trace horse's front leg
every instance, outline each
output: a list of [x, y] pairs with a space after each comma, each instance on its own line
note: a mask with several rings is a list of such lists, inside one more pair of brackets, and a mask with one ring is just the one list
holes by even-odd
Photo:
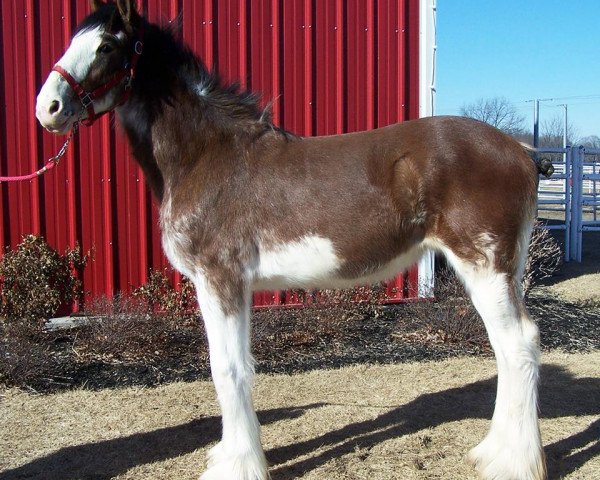
[[243, 280], [236, 278], [229, 281], [219, 275], [218, 280], [212, 280], [207, 271], [194, 280], [209, 343], [211, 371], [222, 413], [222, 440], [209, 452], [208, 469], [200, 478], [204, 480], [264, 480], [268, 478], [267, 465], [260, 441], [260, 426], [254, 409], [251, 392], [254, 374], [253, 361], [250, 350], [250, 288]]

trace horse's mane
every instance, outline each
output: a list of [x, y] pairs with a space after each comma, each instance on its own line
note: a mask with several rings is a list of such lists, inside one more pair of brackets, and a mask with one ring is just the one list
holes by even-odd
[[[241, 88], [239, 82], [225, 83], [216, 70], [208, 68], [198, 55], [181, 41], [181, 30], [178, 22], [166, 25], [159, 25], [148, 22], [144, 17], [139, 17], [144, 33], [143, 32], [144, 51], [151, 51], [153, 55], [142, 55], [138, 64], [135, 81], [141, 86], [148, 102], [156, 108], [160, 108], [160, 102], [164, 101], [171, 104], [176, 85], [184, 81], [191, 85], [196, 85], [195, 89], [206, 106], [232, 121], [253, 122], [266, 132], [270, 130], [281, 132], [288, 137], [288, 133], [273, 124], [270, 104], [264, 109], [260, 104], [260, 95]], [[114, 4], [110, 3], [102, 6], [85, 19], [78, 27], [75, 33], [102, 25], [107, 25], [109, 30], [116, 32], [123, 29], [123, 24]]]

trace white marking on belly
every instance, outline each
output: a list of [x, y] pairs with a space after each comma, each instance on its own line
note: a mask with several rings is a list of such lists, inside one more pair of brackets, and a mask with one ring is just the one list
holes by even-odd
[[315, 236], [306, 236], [299, 240], [266, 248], [259, 244], [259, 262], [254, 274], [253, 290], [268, 290], [293, 287], [300, 288], [348, 288], [356, 285], [373, 283], [389, 279], [413, 265], [422, 256], [423, 250], [421, 246], [416, 246], [387, 263], [374, 268], [373, 272], [353, 278], [341, 278], [338, 273], [346, 260], [337, 255], [332, 241], [326, 238]]
[[290, 286], [303, 286], [308, 287], [323, 279], [333, 277], [342, 263], [342, 259], [337, 256], [333, 244], [329, 239], [318, 236], [305, 236], [298, 240], [277, 245], [267, 248], [259, 243], [259, 260], [255, 276], [255, 286], [257, 290]]

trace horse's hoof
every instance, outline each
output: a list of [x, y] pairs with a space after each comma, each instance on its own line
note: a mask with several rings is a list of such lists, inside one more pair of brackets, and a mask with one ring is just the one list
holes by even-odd
[[209, 469], [215, 465], [219, 464], [225, 460], [225, 455], [223, 447], [222, 440], [212, 447], [209, 451], [207, 455], [207, 468]]
[[266, 461], [263, 454], [259, 455], [252, 453], [243, 454], [232, 457], [226, 457], [223, 450], [221, 443], [214, 446], [209, 453], [208, 466], [207, 470], [200, 476], [200, 480], [269, 480]]
[[481, 478], [487, 480], [547, 480], [545, 457], [541, 446], [531, 446], [519, 448], [513, 444], [502, 442], [488, 436], [477, 446], [469, 452], [468, 458], [477, 470]]

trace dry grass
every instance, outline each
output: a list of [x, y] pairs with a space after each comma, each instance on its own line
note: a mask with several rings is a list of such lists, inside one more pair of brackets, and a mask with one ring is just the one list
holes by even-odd
[[547, 287], [546, 295], [553, 295], [565, 301], [577, 303], [584, 303], [600, 305], [600, 272], [598, 273], [587, 273], [574, 278], [565, 279]]
[[[582, 250], [582, 263], [572, 261], [563, 264], [555, 276], [544, 282], [545, 286], [538, 289], [540, 294], [566, 302], [593, 305], [600, 305], [600, 232], [585, 232], [583, 236]], [[562, 232], [554, 231], [555, 236], [561, 240]]]
[[[274, 480], [304, 479], [308, 480], [475, 479], [473, 471], [464, 459], [466, 452], [484, 436], [491, 416], [495, 394], [494, 361], [480, 358], [459, 358], [436, 363], [416, 363], [386, 366], [356, 366], [333, 371], [317, 371], [296, 375], [258, 375], [255, 391], [256, 402], [263, 428], [263, 440]], [[204, 464], [206, 450], [217, 440], [221, 428], [212, 383], [205, 382], [175, 383], [155, 388], [138, 388], [70, 391], [36, 397], [13, 389], [2, 393], [0, 424], [0, 479], [142, 479], [193, 479]], [[545, 354], [540, 404], [542, 431], [552, 479], [599, 479], [600, 464], [600, 351], [573, 355], [554, 353]]]

